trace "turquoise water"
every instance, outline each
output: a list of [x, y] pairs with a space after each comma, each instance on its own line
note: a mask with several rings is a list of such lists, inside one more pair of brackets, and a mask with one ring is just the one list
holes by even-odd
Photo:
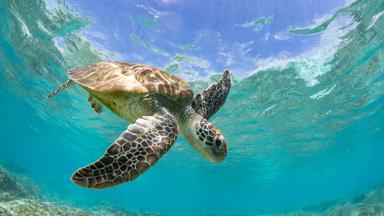
[[[136, 29], [124, 36], [142, 51], [142, 55], [121, 56], [125, 53], [112, 46], [102, 47], [91, 28], [101, 24], [80, 11], [83, 6], [61, 1], [3, 1], [0, 5], [0, 98], [1, 140], [0, 163], [15, 171], [24, 173], [39, 185], [46, 196], [82, 207], [91, 207], [105, 202], [136, 211], [141, 209], [168, 215], [224, 214], [229, 215], [240, 214], [283, 213], [350, 199], [384, 185], [384, 127], [384, 2], [380, 0], [359, 0], [335, 7], [329, 14], [316, 23], [299, 25], [275, 36], [290, 44], [303, 39], [312, 45], [301, 45], [297, 42], [297, 53], [270, 55], [266, 52], [256, 61], [235, 48], [221, 55], [232, 55], [233, 62], [216, 69], [211, 58], [214, 54], [208, 45], [204, 48], [204, 39], [179, 46], [176, 52], [152, 41], [173, 40], [159, 34], [155, 39], [141, 37], [141, 33], [158, 28], [155, 19], [133, 15], [128, 19], [142, 26], [144, 30]], [[209, 69], [220, 73], [227, 65], [234, 75], [234, 83], [225, 106], [211, 119], [225, 134], [229, 147], [228, 158], [221, 164], [212, 164], [202, 158], [180, 137], [172, 149], [156, 165], [135, 181], [105, 190], [91, 190], [78, 187], [69, 181], [72, 172], [98, 158], [110, 144], [128, 125], [109, 111], [96, 115], [87, 103], [87, 94], [79, 88], [73, 88], [49, 101], [46, 96], [67, 78], [65, 73], [69, 68], [103, 60], [133, 60], [142, 63], [150, 63], [188, 79], [197, 93], [218, 77]], [[267, 29], [279, 17], [266, 14], [251, 22], [239, 22], [229, 32], [249, 31], [256, 34]], [[249, 43], [243, 49], [253, 48], [257, 56], [258, 48]], [[106, 38], [112, 32], [104, 32]]]

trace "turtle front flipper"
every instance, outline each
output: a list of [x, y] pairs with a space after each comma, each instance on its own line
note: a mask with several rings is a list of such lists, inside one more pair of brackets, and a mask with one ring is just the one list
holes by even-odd
[[90, 94], [88, 98], [88, 100], [91, 106], [94, 110], [96, 113], [100, 114], [102, 111], [103, 107], [102, 103], [95, 98], [96, 97]]
[[175, 141], [178, 133], [178, 126], [176, 120], [168, 111], [165, 110], [152, 116], [147, 116], [137, 119], [135, 123], [130, 125], [120, 136], [107, 150], [103, 156], [97, 161], [92, 164], [82, 168], [73, 174], [72, 179], [75, 183], [81, 186], [100, 189], [114, 186], [124, 182], [132, 181], [157, 162], [160, 157], [169, 150]]
[[219, 82], [212, 85], [199, 94], [197, 94], [192, 102], [192, 106], [195, 111], [202, 116], [207, 119], [213, 116], [221, 107], [224, 103], [230, 90], [231, 84], [230, 74], [227, 69], [223, 74]]

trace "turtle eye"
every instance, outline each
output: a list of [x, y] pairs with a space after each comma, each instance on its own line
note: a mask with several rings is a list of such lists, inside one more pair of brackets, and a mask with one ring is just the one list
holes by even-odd
[[223, 141], [221, 137], [218, 137], [215, 141], [215, 145], [218, 147], [222, 145]]

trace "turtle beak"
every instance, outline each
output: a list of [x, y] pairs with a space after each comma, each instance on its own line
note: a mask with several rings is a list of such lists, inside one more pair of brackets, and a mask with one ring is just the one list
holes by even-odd
[[227, 145], [228, 144], [224, 143], [219, 147], [214, 147], [210, 149], [211, 155], [210, 153], [208, 159], [213, 162], [215, 163], [219, 163], [225, 159], [227, 155]]

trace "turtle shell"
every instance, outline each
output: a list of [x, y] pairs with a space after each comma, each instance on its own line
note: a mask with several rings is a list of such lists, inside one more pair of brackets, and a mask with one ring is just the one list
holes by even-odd
[[148, 65], [130, 63], [114, 62], [100, 62], [83, 67], [75, 68], [69, 71], [68, 74], [69, 78], [78, 84], [94, 92], [111, 93], [145, 94], [156, 93], [166, 96], [176, 101], [184, 102], [192, 100], [193, 96], [192, 90], [188, 83], [174, 75], [170, 74]]

